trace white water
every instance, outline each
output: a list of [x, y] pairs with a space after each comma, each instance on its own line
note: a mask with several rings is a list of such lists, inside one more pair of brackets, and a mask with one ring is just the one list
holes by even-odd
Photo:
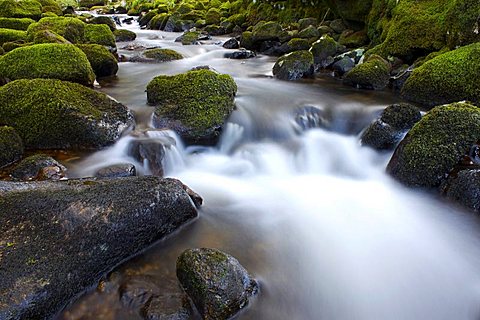
[[[154, 249], [142, 259], [153, 264], [173, 252], [170, 263], [174, 264], [176, 253], [187, 247], [210, 246], [221, 248], [237, 257], [261, 282], [260, 294], [246, 311], [240, 314], [239, 319], [346, 319], [480, 319], [480, 247], [478, 222], [476, 218], [417, 190], [409, 190], [392, 181], [383, 171], [390, 155], [376, 153], [359, 145], [357, 136], [340, 134], [320, 129], [313, 129], [299, 133], [293, 121], [292, 110], [307, 103], [328, 111], [335, 130], [345, 132], [352, 121], [363, 115], [371, 119], [379, 108], [386, 106], [383, 95], [363, 95], [336, 85], [340, 93], [321, 83], [290, 83], [257, 76], [268, 74], [272, 64], [271, 59], [263, 57], [244, 63], [221, 58], [223, 49], [217, 46], [181, 47], [171, 43], [172, 35], [166, 34], [168, 38], [152, 43], [181, 49], [188, 59], [162, 65], [122, 64], [120, 70], [118, 83], [104, 90], [124, 103], [146, 113], [144, 87], [156, 74], [181, 72], [200, 64], [209, 64], [221, 72], [232, 74], [239, 86], [238, 108], [232, 116], [217, 148], [186, 147], [170, 132], [176, 142], [166, 149], [166, 174], [180, 179], [204, 198], [204, 206], [194, 226], [171, 240], [177, 244]], [[127, 136], [110, 148], [92, 155], [73, 166], [73, 171], [80, 176], [90, 175], [103, 165], [127, 161], [135, 163], [141, 174], [148, 174], [148, 165], [136, 163], [125, 152], [127, 143], [135, 137]], [[132, 87], [136, 88], [137, 95], [129, 93], [124, 96], [118, 93]], [[150, 133], [150, 138], [165, 139], [164, 133]]]

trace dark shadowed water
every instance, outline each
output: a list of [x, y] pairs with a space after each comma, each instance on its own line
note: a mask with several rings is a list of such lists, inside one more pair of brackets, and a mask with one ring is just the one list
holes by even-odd
[[[480, 249], [478, 221], [475, 217], [419, 191], [405, 189], [387, 177], [383, 170], [391, 154], [379, 154], [358, 144], [358, 134], [385, 106], [399, 99], [388, 92], [360, 91], [347, 87], [326, 76], [299, 82], [286, 82], [273, 79], [270, 72], [275, 59], [262, 56], [247, 61], [223, 59], [226, 50], [216, 43], [226, 39], [215, 39], [204, 45], [186, 47], [173, 41], [179, 34], [140, 30], [129, 26], [139, 34], [135, 43], [179, 50], [187, 59], [161, 64], [121, 63], [117, 79], [101, 84], [101, 90], [130, 107], [136, 114], [138, 131], [149, 127], [153, 108], [146, 105], [146, 85], [155, 75], [180, 73], [200, 65], [210, 65], [218, 71], [232, 75], [238, 84], [237, 108], [232, 115], [218, 146], [209, 148], [186, 147], [171, 132], [150, 132], [150, 138], [176, 141], [167, 150], [164, 162], [167, 175], [181, 179], [205, 199], [198, 219], [168, 239], [155, 245], [139, 256], [119, 267], [97, 289], [87, 293], [65, 311], [58, 319], [141, 319], [133, 304], [120, 301], [118, 289], [133, 279], [145, 279], [163, 292], [178, 292], [175, 274], [175, 260], [184, 249], [195, 247], [215, 247], [232, 254], [260, 281], [260, 293], [237, 319], [285, 320], [296, 319], [350, 320], [355, 319], [480, 319]], [[74, 176], [89, 176], [102, 166], [126, 161], [135, 163], [141, 175], [150, 173], [148, 164], [135, 162], [126, 152], [128, 143], [137, 137], [129, 134], [115, 145], [68, 165]], [[315, 107], [323, 127], [304, 131], [295, 120], [296, 110], [306, 106]], [[120, 54], [131, 55], [131, 51], [119, 50]]]

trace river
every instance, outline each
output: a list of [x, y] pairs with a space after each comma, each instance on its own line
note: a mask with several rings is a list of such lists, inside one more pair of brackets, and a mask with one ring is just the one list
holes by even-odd
[[[215, 38], [204, 45], [184, 46], [173, 41], [180, 34], [143, 30], [134, 24], [126, 28], [137, 32], [135, 43], [150, 47], [173, 48], [187, 57], [178, 61], [156, 64], [121, 62], [116, 80], [100, 83], [99, 89], [131, 108], [136, 113], [137, 131], [150, 128], [153, 108], [146, 105], [146, 85], [155, 75], [180, 73], [200, 65], [209, 65], [219, 72], [231, 74], [238, 85], [237, 108], [229, 119], [218, 145], [214, 147], [185, 146], [170, 132], [150, 132], [148, 137], [170, 143], [164, 162], [166, 176], [180, 179], [203, 197], [204, 203], [197, 220], [116, 269], [104, 284], [106, 290], [90, 290], [65, 310], [59, 319], [141, 319], [137, 311], [122, 305], [117, 290], [124, 279], [133, 276], [146, 276], [160, 288], [176, 287], [175, 260], [184, 249], [195, 247], [216, 247], [235, 256], [260, 281], [260, 291], [247, 309], [238, 315], [238, 319], [282, 320], [325, 319], [347, 320], [358, 319], [480, 319], [480, 254], [479, 221], [475, 216], [422, 191], [408, 189], [398, 184], [385, 174], [385, 167], [391, 154], [378, 152], [359, 146], [359, 132], [389, 104], [400, 101], [392, 92], [362, 91], [342, 86], [341, 82], [324, 75], [315, 79], [296, 82], [280, 81], [270, 77], [275, 58], [262, 56], [247, 60], [233, 60], [222, 58], [226, 51], [219, 43], [227, 38]], [[135, 163], [139, 174], [150, 174], [148, 164], [135, 162], [127, 153], [127, 144], [138, 137], [131, 133], [113, 146], [68, 164], [71, 176], [82, 177], [91, 175], [101, 166], [122, 162]], [[314, 107], [322, 117], [304, 126], [298, 124], [298, 110], [306, 106]], [[119, 54], [132, 55], [132, 51], [119, 49]], [[121, 49], [127, 43], [119, 43]]]

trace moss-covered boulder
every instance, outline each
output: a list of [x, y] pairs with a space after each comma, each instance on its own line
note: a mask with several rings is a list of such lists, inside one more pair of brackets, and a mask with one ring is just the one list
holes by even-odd
[[258, 285], [241, 264], [233, 257], [217, 249], [202, 248], [200, 249], [190, 249], [183, 252], [177, 260], [176, 267], [177, 276], [183, 288], [192, 300], [203, 319], [229, 319], [248, 304], [249, 300], [258, 290]]
[[207, 12], [205, 16], [205, 21], [207, 25], [217, 25], [219, 24], [222, 17], [222, 16], [220, 12], [217, 8], [210, 8]]
[[116, 59], [112, 53], [108, 49], [101, 45], [95, 44], [81, 44], [77, 45], [85, 54], [97, 78], [112, 76], [116, 74], [118, 70], [118, 64]]
[[116, 48], [115, 36], [107, 25], [101, 24], [87, 24], [85, 27], [85, 32], [84, 37], [86, 43], [97, 44], [105, 46], [112, 48]]
[[414, 70], [411, 75], [407, 80], [402, 90], [402, 96], [406, 99], [429, 107], [459, 101], [468, 100], [480, 105], [480, 43], [475, 43], [440, 55], [426, 62]]
[[326, 67], [333, 62], [333, 56], [336, 54], [338, 46], [336, 41], [331, 37], [327, 35], [323, 35], [320, 39], [313, 43], [310, 49], [311, 53], [312, 53], [314, 58], [314, 62], [322, 67]]
[[2, 45], [7, 42], [19, 41], [25, 41], [27, 37], [27, 35], [25, 31], [19, 30], [10, 29], [0, 28], [0, 45]]
[[138, 21], [140, 27], [142, 27], [147, 26], [150, 21], [153, 17], [159, 13], [158, 10], [152, 10], [147, 13], [139, 18]]
[[318, 25], [318, 21], [316, 18], [308, 17], [310, 18], [305, 18], [298, 20], [299, 28], [299, 30], [302, 30], [310, 26], [312, 26], [316, 27]]
[[97, 16], [90, 19], [88, 19], [88, 23], [93, 24], [103, 24], [108, 26], [113, 33], [116, 29], [116, 25], [112, 18], [111, 18], [107, 16]]
[[156, 30], [163, 30], [165, 27], [170, 16], [168, 13], [163, 13], [155, 15], [152, 19], [151, 19], [147, 25], [148, 30], [149, 29]]
[[476, 212], [480, 212], [480, 170], [477, 166], [472, 168], [467, 168], [449, 176], [445, 183], [442, 183], [440, 190], [445, 197], [450, 200], [458, 203]]
[[5, 18], [1, 17], [0, 20], [0, 28], [19, 30], [27, 31], [26, 30], [28, 29], [29, 25], [35, 22], [33, 19], [27, 18]]
[[27, 37], [28, 41], [32, 41], [36, 33], [41, 30], [50, 30], [60, 35], [72, 43], [82, 43], [84, 40], [85, 27], [85, 23], [80, 20], [76, 18], [68, 17], [48, 17], [46, 18], [42, 18], [38, 23], [34, 23], [29, 26], [27, 32]]
[[35, 79], [33, 80], [18, 80], [10, 83], [0, 88], [0, 117], [5, 124], [14, 127], [24, 142], [26, 148], [35, 149], [99, 148], [113, 143], [119, 138], [124, 130], [133, 125], [133, 117], [126, 107], [103, 94], [81, 85], [73, 83], [50, 79]]
[[306, 39], [296, 38], [294, 38], [282, 45], [282, 49], [280, 49], [286, 53], [303, 50], [309, 50], [311, 46], [309, 41]]
[[300, 30], [297, 36], [298, 38], [311, 39], [315, 39], [321, 36], [320, 35], [320, 34], [316, 27], [310, 25], [304, 29]]
[[173, 76], [162, 75], [153, 79], [147, 86], [147, 98], [149, 104], [156, 105], [153, 121], [156, 128], [167, 127], [177, 132], [188, 143], [203, 143], [210, 144], [215, 143], [219, 137], [222, 126], [234, 108], [234, 97], [236, 93], [237, 87], [231, 76], [219, 74], [209, 70], [196, 70]]
[[33, 41], [35, 44], [48, 43], [69, 44], [71, 44], [68, 40], [52, 31], [48, 30], [41, 30], [37, 32], [36, 32], [34, 36]]
[[183, 56], [179, 53], [174, 50], [170, 49], [165, 49], [158, 48], [154, 49], [150, 49], [144, 52], [144, 56], [157, 62], [166, 62], [176, 60], [183, 59]]
[[185, 31], [190, 29], [194, 26], [195, 22], [190, 20], [182, 20], [181, 16], [176, 14], [171, 14], [168, 18], [163, 29], [164, 30], [168, 32], [180, 32]]
[[196, 31], [187, 31], [175, 40], [176, 42], [180, 42], [184, 45], [193, 45], [200, 44], [201, 39], [202, 40], [206, 40], [210, 39], [210, 35], [206, 34]]
[[15, 130], [14, 128], [6, 126], [0, 126], [0, 168], [10, 164], [18, 160], [22, 157], [24, 150], [24, 146], [22, 140]]
[[388, 165], [387, 170], [390, 174], [401, 182], [407, 185], [426, 187], [438, 187], [450, 171], [480, 138], [480, 108], [474, 106], [467, 103], [455, 103], [448, 105], [436, 107], [426, 114], [410, 131], [395, 151]]
[[78, 83], [89, 86], [92, 86], [95, 78], [94, 73], [86, 56], [82, 51], [73, 45], [67, 44], [61, 44], [48, 43], [18, 48], [4, 55], [0, 59], [0, 76], [10, 80], [40, 78], [48, 78], [64, 80]]
[[63, 12], [60, 6], [58, 5], [54, 5], [56, 6], [43, 6], [42, 9], [42, 17], [51, 16], [62, 16], [63, 14]]
[[412, 105], [405, 103], [400, 103], [391, 105], [384, 109], [379, 119], [374, 120], [361, 135], [361, 144], [379, 150], [391, 150], [398, 144], [408, 130], [421, 119], [421, 114], [419, 109]]
[[[26, 43], [23, 41], [12, 41], [10, 42], [5, 42], [2, 46], [4, 53], [7, 53], [15, 49], [23, 47], [33, 45], [30, 43]], [[2, 78], [2, 81], [6, 81], [7, 79]], [[1, 73], [0, 75], [1, 77]]]
[[351, 70], [345, 74], [343, 81], [344, 84], [355, 87], [365, 89], [382, 90], [388, 85], [390, 77], [390, 67], [388, 62], [377, 56], [372, 56], [365, 62], [356, 66]]
[[15, 167], [10, 173], [11, 177], [16, 180], [29, 181], [33, 180], [37, 181], [50, 180], [58, 180], [64, 177], [67, 170], [63, 165], [50, 156], [43, 154], [35, 154], [24, 159], [18, 164]]
[[281, 38], [282, 40], [286, 37], [286, 33], [283, 29], [279, 23], [272, 21], [267, 23], [261, 22], [254, 26], [252, 33], [252, 42], [275, 41], [279, 41]]
[[35, 20], [39, 19], [42, 13], [42, 5], [38, 1], [34, 0], [24, 0], [20, 1], [12, 0], [0, 0], [0, 17], [19, 18], [30, 18]]
[[118, 29], [113, 32], [113, 33], [115, 37], [115, 41], [117, 42], [121, 42], [134, 41], [136, 38], [136, 33], [132, 31], [124, 29]]
[[[371, 9], [373, 0], [325, 0], [329, 7], [335, 14], [339, 16], [343, 19], [351, 23], [363, 24]], [[382, 0], [380, 1], [386, 1]]]
[[95, 6], [105, 6], [106, 3], [105, 0], [79, 0], [78, 5], [80, 7], [91, 8]]
[[358, 31], [356, 32], [352, 30], [347, 30], [343, 32], [342, 33], [339, 38], [338, 43], [348, 48], [358, 48], [363, 46], [367, 44], [369, 40], [366, 32], [364, 31]]
[[283, 56], [278, 59], [273, 68], [273, 74], [276, 78], [284, 80], [295, 80], [299, 79], [303, 77], [309, 77], [313, 75], [314, 71], [314, 60], [313, 56], [311, 52], [306, 50], [301, 51], [296, 51]]

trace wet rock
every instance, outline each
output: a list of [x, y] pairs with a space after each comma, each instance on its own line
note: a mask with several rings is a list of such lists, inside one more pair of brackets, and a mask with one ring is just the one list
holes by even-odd
[[223, 44], [223, 46], [224, 48], [229, 49], [238, 49], [240, 46], [238, 39], [232, 38], [228, 40]]
[[119, 288], [120, 301], [127, 308], [135, 310], [139, 310], [145, 306], [153, 297], [159, 295], [163, 290], [155, 283], [155, 279], [151, 277], [147, 276], [141, 276], [137, 275], [129, 277], [123, 281]]
[[181, 292], [177, 293], [171, 293], [167, 295], [158, 295], [151, 298], [146, 304], [141, 313], [146, 320], [187, 320], [191, 319], [191, 311], [189, 305], [188, 298]]
[[0, 167], [6, 166], [18, 160], [22, 157], [24, 150], [24, 146], [21, 138], [12, 127], [4, 126], [0, 126]]
[[115, 9], [115, 13], [118, 14], [127, 14], [128, 10], [125, 7], [121, 6], [117, 6]]
[[189, 220], [195, 217], [197, 213], [188, 195], [177, 180], [152, 177], [129, 177], [127, 178], [96, 180], [92, 179], [74, 180], [59, 182], [34, 182], [24, 183], [0, 182], [0, 217], [0, 252], [2, 259], [0, 290], [0, 319], [37, 319], [50, 318], [72, 298], [97, 282], [100, 276], [128, 257], [170, 233]]
[[342, 19], [337, 19], [330, 22], [329, 27], [336, 33], [341, 34], [344, 30], [348, 29], [347, 28], [343, 22]]
[[228, 75], [224, 75], [208, 70], [196, 70], [173, 76], [162, 75], [153, 79], [147, 86], [147, 99], [150, 104], [157, 106], [153, 117], [154, 126], [158, 128], [168, 128], [176, 132], [189, 144], [215, 144], [218, 139], [222, 126], [234, 108], [234, 97], [236, 93], [237, 87], [232, 77]]
[[380, 57], [375, 55], [371, 55], [367, 61], [363, 63], [356, 66], [346, 74], [342, 82], [347, 85], [352, 86], [363, 89], [380, 90], [384, 89], [388, 85], [390, 77], [390, 67], [387, 61]]
[[405, 83], [410, 76], [412, 72], [413, 68], [412, 68], [407, 65], [405, 65], [400, 67], [396, 70], [392, 71], [392, 75], [391, 79], [392, 87], [395, 91], [401, 91], [401, 90], [405, 84]]
[[126, 164], [117, 164], [106, 167], [99, 170], [95, 173], [95, 177], [104, 178], [117, 178], [135, 176], [136, 174], [136, 169], [134, 165], [129, 163], [124, 163]]
[[440, 189], [445, 197], [450, 200], [458, 203], [477, 212], [480, 212], [480, 170], [478, 167], [474, 169], [468, 169], [462, 170], [454, 174], [449, 175], [448, 179], [443, 183]]
[[112, 32], [116, 30], [116, 25], [113, 19], [107, 16], [97, 16], [88, 20], [88, 23], [95, 24], [104, 24], [108, 26]]
[[444, 180], [447, 175], [463, 156], [468, 153], [471, 146], [479, 140], [480, 134], [480, 108], [467, 103], [455, 103], [448, 105], [436, 107], [426, 114], [409, 132], [396, 149], [387, 167], [387, 171], [395, 178], [407, 185], [425, 187], [438, 187]]
[[308, 50], [310, 49], [310, 42], [306, 39], [297, 38], [293, 38], [286, 43], [282, 44], [278, 51], [283, 55], [284, 54], [290, 53], [295, 51]]
[[325, 118], [324, 111], [318, 107], [312, 106], [305, 106], [295, 110], [294, 115], [294, 120], [296, 125], [298, 126], [299, 132], [304, 131], [315, 128], [327, 128], [327, 121]]
[[333, 57], [337, 51], [337, 44], [335, 40], [328, 35], [324, 35], [318, 40], [313, 44], [310, 50], [313, 55], [315, 64], [318, 64], [320, 67], [325, 68], [333, 62]]
[[332, 66], [336, 76], [342, 76], [346, 73], [353, 69], [355, 65], [355, 61], [351, 58], [347, 56], [344, 56], [344, 57], [334, 63]]
[[275, 41], [279, 41], [286, 36], [286, 33], [278, 22], [260, 22], [256, 25], [255, 25], [252, 31], [252, 41], [254, 42]]
[[134, 41], [136, 38], [136, 33], [132, 31], [124, 29], [118, 29], [114, 31], [114, 34], [116, 42], [121, 42]]
[[26, 158], [21, 161], [9, 174], [16, 180], [30, 181], [31, 180], [41, 181], [44, 180], [58, 180], [64, 177], [66, 172], [66, 167], [61, 164], [51, 157], [47, 155], [42, 154], [38, 154]]
[[258, 290], [258, 284], [251, 277], [245, 269], [235, 258], [217, 249], [201, 248], [203, 249], [190, 249], [183, 252], [177, 260], [177, 276], [183, 288], [192, 300], [203, 319], [227, 319], [231, 317], [248, 304], [249, 300]]
[[361, 137], [361, 144], [372, 148], [378, 150], [389, 150], [393, 149], [396, 145], [402, 138], [402, 134], [397, 130], [390, 125], [384, 122], [379, 119], [377, 119], [364, 131]]
[[382, 113], [380, 118], [383, 122], [387, 123], [393, 127], [400, 130], [407, 130], [412, 128], [417, 122], [421, 120], [421, 115], [420, 111], [416, 106], [406, 103], [399, 103], [388, 106]]
[[164, 172], [163, 166], [162, 162], [165, 155], [165, 151], [163, 142], [157, 139], [147, 138], [140, 138], [142, 139], [132, 140], [128, 147], [128, 154], [136, 160], [141, 163], [145, 164], [150, 171], [152, 175], [157, 176], [163, 176]]
[[245, 49], [241, 49], [233, 52], [225, 53], [224, 56], [225, 58], [234, 59], [247, 59], [252, 58], [256, 56], [255, 52], [248, 50]]
[[316, 18], [303, 18], [298, 21], [299, 25], [299, 30], [302, 30], [310, 26], [317, 26], [318, 24], [318, 22]]
[[133, 17], [128, 17], [130, 18], [126, 18], [122, 19], [122, 23], [128, 24], [132, 24], [132, 23], [134, 19]]
[[212, 38], [207, 34], [202, 33], [195, 31], [188, 31], [183, 34], [179, 37], [175, 39], [175, 42], [180, 42], [184, 45], [193, 45], [200, 44], [200, 41], [210, 40]]
[[284, 80], [297, 80], [303, 77], [309, 77], [313, 75], [314, 69], [314, 61], [312, 53], [308, 51], [304, 50], [305, 51], [296, 51], [289, 54], [283, 56], [278, 59], [273, 68], [273, 74], [276, 78]]
[[27, 149], [99, 148], [113, 143], [120, 137], [123, 132], [133, 125], [133, 116], [125, 106], [111, 99], [104, 94], [78, 84], [64, 81], [49, 79], [35, 79], [31, 80], [17, 80], [0, 87], [0, 118], [4, 124], [13, 126], [23, 141]]
[[150, 49], [146, 50], [143, 54], [146, 58], [151, 59], [152, 59], [156, 62], [165, 62], [183, 59], [183, 56], [175, 50], [169, 49], [156, 48], [154, 49]]

